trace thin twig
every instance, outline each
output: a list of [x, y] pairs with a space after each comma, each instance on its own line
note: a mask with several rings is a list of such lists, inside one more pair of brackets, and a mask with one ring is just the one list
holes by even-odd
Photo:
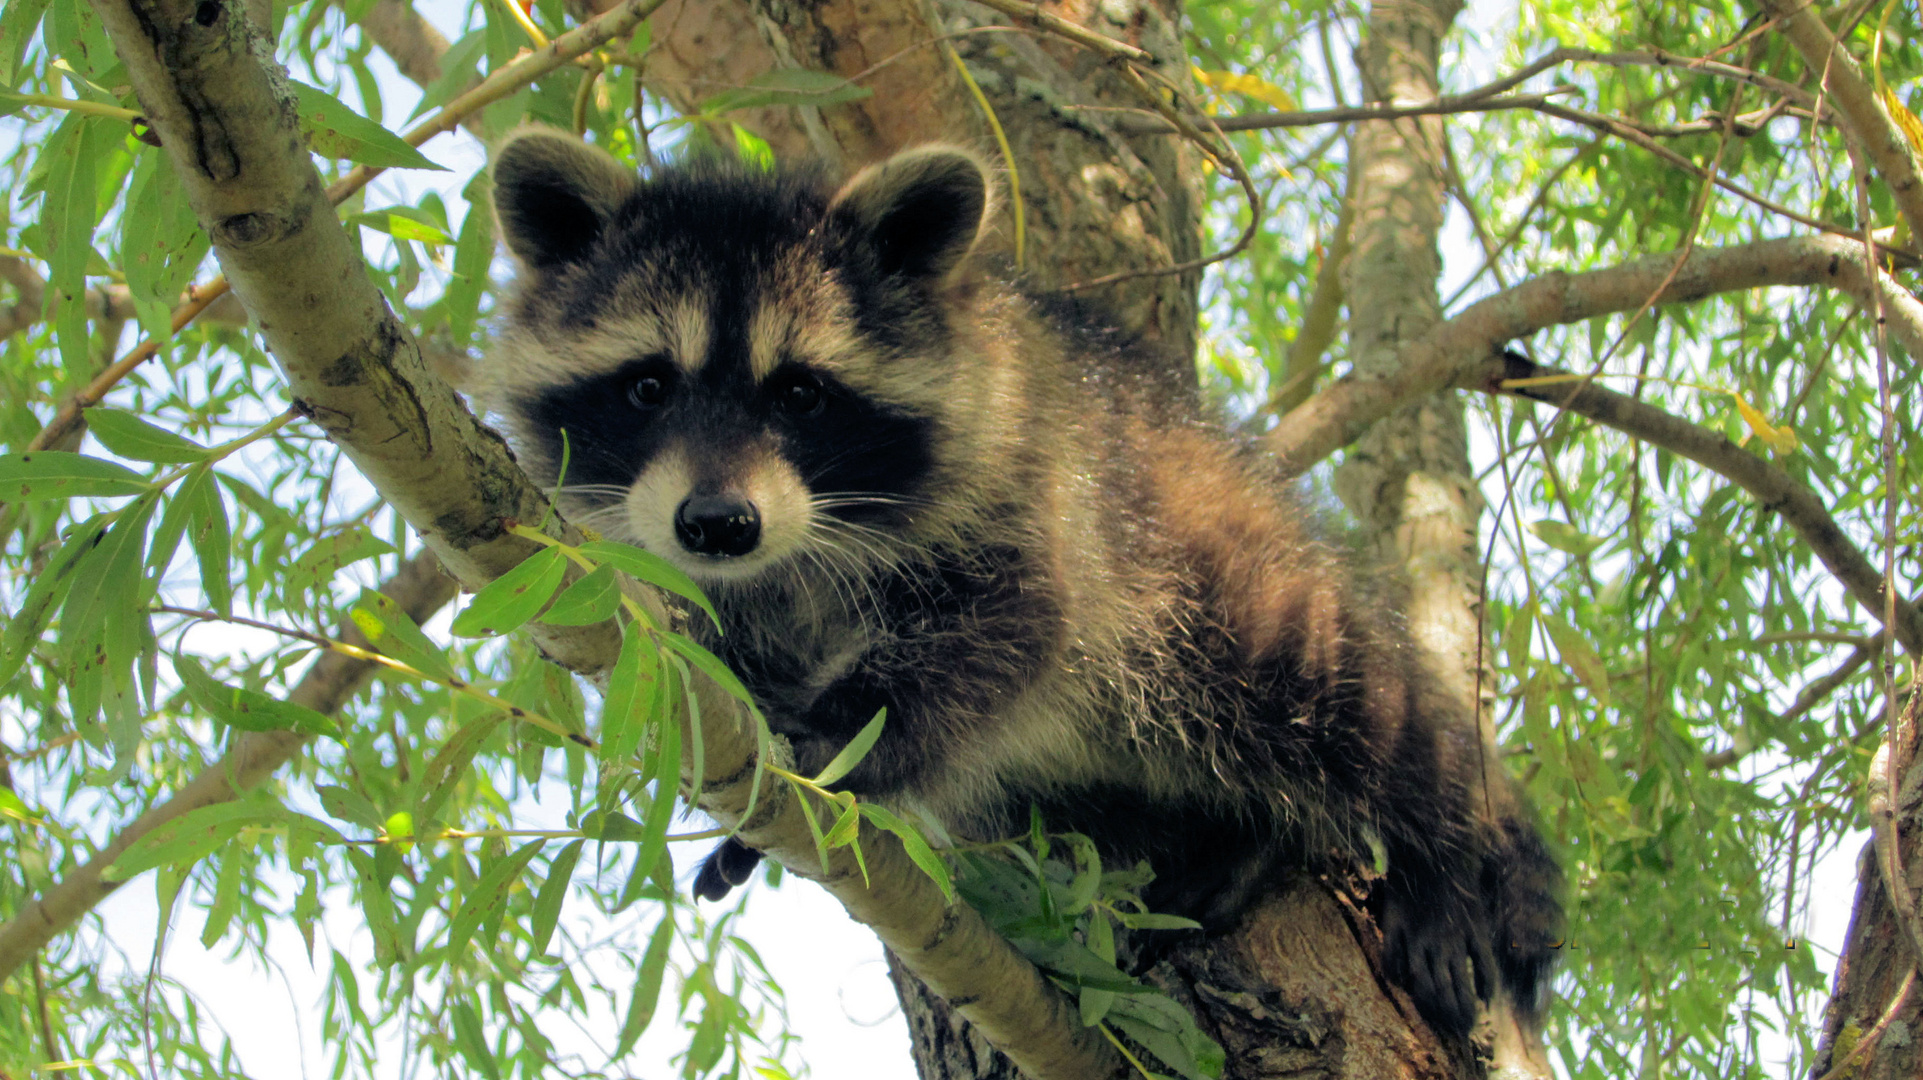
[[1098, 52], [1112, 60], [1126, 60], [1145, 64], [1154, 62], [1153, 55], [1144, 50], [1098, 33], [1046, 11], [1038, 2], [1025, 3], [1020, 0], [978, 0], [985, 6], [1015, 18], [1026, 20], [1039, 28]]
[[[1240, 155], [1217, 127], [1215, 134], [1217, 141], [1211, 139], [1147, 85], [1142, 76], [1144, 71], [1165, 84], [1179, 99], [1179, 90], [1151, 70], [1122, 65], [1119, 70], [1124, 80], [1168, 122], [1206, 154], [1220, 170], [1240, 184], [1249, 205], [1250, 217], [1240, 236], [1230, 247], [1210, 255], [1165, 267], [1117, 272], [1063, 286], [1057, 291], [1067, 293], [1138, 278], [1182, 273], [1202, 268], [1238, 255], [1251, 245], [1259, 229], [1264, 212], [1262, 199]], [[1213, 125], [1213, 119], [1204, 115], [1203, 119]]]
[[[1769, 730], [1783, 730], [1828, 698], [1839, 688], [1849, 682], [1862, 667], [1881, 652], [1889, 638], [1886, 631], [1869, 639], [1857, 648], [1835, 669], [1805, 686], [1790, 708], [1766, 725]], [[1704, 760], [1705, 767], [1714, 770], [1728, 767], [1745, 757], [1745, 752], [1731, 748], [1706, 754]]]
[[[1413, 117], [1535, 108], [1552, 97], [1573, 92], [1567, 88], [1549, 92], [1483, 99], [1456, 96], [1410, 105], [1371, 105], [1288, 112], [1267, 113], [1213, 118], [1214, 125], [1224, 132], [1283, 129], [1373, 120], [1389, 120]], [[1177, 129], [1165, 121], [1144, 114], [1118, 120], [1114, 125], [1116, 132], [1126, 135], [1173, 134]], [[1082, 110], [1114, 107], [1070, 106]]]
[[1917, 152], [1894, 121], [1856, 61], [1832, 33], [1812, 5], [1804, 0], [1762, 0], [1761, 7], [1778, 20], [1781, 32], [1799, 52], [1810, 70], [1821, 74], [1821, 87], [1858, 137], [1915, 236], [1923, 236], [1923, 171]]

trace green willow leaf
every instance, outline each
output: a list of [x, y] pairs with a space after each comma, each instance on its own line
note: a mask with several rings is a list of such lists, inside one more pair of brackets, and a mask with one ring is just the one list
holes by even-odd
[[610, 669], [601, 717], [601, 757], [608, 762], [625, 761], [632, 757], [639, 746], [653, 712], [655, 697], [664, 691], [661, 682], [664, 672], [654, 645], [638, 628], [631, 627], [624, 637], [615, 665]]
[[113, 517], [103, 514], [89, 519], [71, 531], [66, 541], [50, 558], [43, 572], [34, 578], [18, 609], [0, 632], [0, 687], [11, 680], [31, 655], [57, 610], [63, 605], [76, 580], [76, 570], [99, 543]]
[[872, 91], [843, 77], [828, 72], [784, 67], [752, 79], [748, 87], [723, 91], [701, 102], [697, 112], [704, 118], [718, 117], [728, 112], [779, 105], [823, 107], [866, 99], [872, 96]]
[[502, 1080], [499, 1065], [487, 1042], [486, 1031], [476, 1011], [467, 999], [457, 999], [449, 1010], [456, 1042], [466, 1060], [487, 1080]]
[[874, 745], [882, 731], [887, 711], [884, 706], [828, 764], [813, 780], [816, 784], [823, 786], [831, 785], [847, 775], [863, 760]]
[[[47, 275], [46, 303], [50, 305], [63, 364], [71, 376], [83, 377], [89, 366], [90, 341], [84, 299], [88, 265], [94, 254], [91, 244], [99, 214], [96, 175], [105, 140], [93, 137], [102, 120], [71, 111], [42, 146], [41, 160], [45, 173], [42, 220], [47, 231]], [[56, 16], [76, 5], [60, 4], [55, 7]]]
[[141, 494], [153, 485], [138, 473], [112, 462], [72, 452], [44, 450], [29, 453], [0, 455], [0, 503], [61, 500], [79, 497], [121, 497]]
[[[233, 585], [230, 574], [233, 556], [231, 527], [218, 483], [194, 484], [178, 496], [189, 501], [186, 509], [189, 519], [186, 535], [195, 552], [203, 592], [210, 607], [223, 615], [231, 614]], [[207, 476], [213, 475], [209, 467]]]
[[362, 825], [377, 832], [385, 829], [385, 820], [378, 809], [363, 795], [349, 788], [337, 785], [320, 785], [315, 789], [324, 809], [336, 819]]
[[216, 679], [193, 657], [177, 652], [174, 657], [175, 670], [190, 699], [213, 719], [227, 726], [246, 731], [290, 731], [304, 735], [338, 735], [338, 725], [332, 718], [309, 708], [256, 691], [227, 685]]
[[130, 196], [121, 223], [121, 262], [140, 327], [149, 337], [167, 343], [172, 337], [171, 313], [210, 247], [174, 170], [162, 151], [150, 150], [139, 154], [130, 181]]
[[338, 832], [322, 822], [277, 805], [248, 800], [199, 807], [159, 825], [129, 845], [103, 873], [110, 879], [123, 881], [147, 869], [163, 865], [186, 866], [218, 848], [252, 825], [261, 827], [263, 838], [276, 833], [299, 834], [312, 843], [339, 844], [344, 840]]
[[1544, 612], [1542, 622], [1562, 658], [1579, 680], [1606, 709], [1611, 701], [1608, 673], [1605, 664], [1587, 638], [1559, 617]]
[[506, 712], [491, 710], [466, 722], [430, 761], [421, 778], [419, 803], [414, 811], [414, 820], [419, 824], [434, 819], [453, 792], [453, 788], [466, 774], [481, 745], [506, 718]]
[[[447, 949], [450, 957], [458, 957], [483, 923], [492, 921], [505, 907], [511, 886], [545, 843], [545, 839], [535, 839], [496, 861], [486, 870], [462, 900], [461, 905], [448, 924]], [[483, 949], [490, 947], [484, 940]]]
[[863, 802], [859, 804], [861, 814], [874, 825], [897, 836], [911, 860], [937, 885], [946, 899], [953, 903], [955, 894], [952, 876], [945, 861], [935, 853], [918, 831], [884, 808], [872, 803]]
[[597, 562], [611, 565], [637, 579], [674, 593], [688, 600], [705, 612], [719, 630], [720, 621], [717, 613], [698, 585], [683, 572], [659, 556], [638, 547], [607, 540], [596, 540], [580, 547], [582, 553]]
[[456, 615], [449, 632], [462, 637], [494, 636], [512, 631], [534, 617], [555, 593], [566, 571], [565, 555], [558, 548], [548, 547], [525, 559], [479, 591], [466, 608]]
[[660, 640], [708, 677], [725, 691], [753, 709], [757, 708], [751, 694], [727, 665], [704, 647], [682, 635], [670, 632], [664, 632], [659, 635]]
[[573, 873], [586, 843], [586, 839], [577, 839], [567, 844], [550, 862], [547, 875], [536, 898], [530, 920], [531, 955], [541, 956], [546, 954], [568, 891]]
[[674, 931], [673, 919], [665, 914], [656, 929], [637, 969], [633, 993], [618, 1039], [614, 1059], [619, 1060], [631, 1051], [648, 1026], [656, 1009]]
[[317, 154], [377, 167], [447, 171], [388, 129], [361, 115], [322, 90], [296, 81], [288, 80], [296, 96], [302, 131]]
[[409, 665], [444, 683], [456, 678], [454, 667], [444, 651], [427, 636], [407, 613], [392, 598], [373, 590], [366, 590], [348, 611], [348, 618], [380, 653]]
[[208, 449], [175, 433], [152, 424], [131, 413], [105, 408], [94, 408], [87, 413], [89, 431], [107, 449], [120, 457], [156, 463], [179, 464], [198, 462], [208, 455]]
[[223, 936], [239, 906], [242, 860], [232, 852], [222, 860], [216, 883], [214, 902], [208, 911], [206, 922], [200, 938], [203, 947], [211, 949]]
[[619, 608], [621, 596], [618, 580], [613, 566], [601, 565], [563, 589], [552, 605], [540, 615], [540, 621], [553, 625], [576, 626], [593, 625], [612, 617]]
[[29, 43], [35, 36], [51, 0], [10, 0], [0, 11], [0, 86], [14, 86], [19, 84], [18, 74]]

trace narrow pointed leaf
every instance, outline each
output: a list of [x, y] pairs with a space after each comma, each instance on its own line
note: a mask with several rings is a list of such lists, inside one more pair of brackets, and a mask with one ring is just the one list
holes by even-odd
[[546, 953], [558, 920], [575, 867], [586, 843], [586, 839], [578, 839], [569, 843], [551, 860], [546, 878], [535, 901], [530, 924], [530, 937], [532, 944], [532, 955], [540, 956]]
[[192, 463], [204, 459], [209, 452], [207, 448], [177, 434], [152, 424], [131, 413], [105, 408], [95, 408], [87, 412], [88, 430], [107, 449], [120, 457], [149, 462], [176, 464]]
[[496, 915], [505, 907], [512, 884], [545, 843], [545, 839], [535, 839], [496, 861], [485, 871], [465, 897], [449, 924], [447, 949], [451, 958], [458, 957], [481, 925]]
[[78, 497], [116, 497], [138, 495], [150, 488], [150, 482], [139, 474], [116, 463], [71, 452], [44, 450], [30, 453], [0, 455], [0, 503], [60, 500]]
[[574, 582], [561, 592], [549, 609], [540, 616], [540, 621], [548, 624], [573, 626], [592, 625], [612, 617], [619, 608], [621, 596], [617, 577], [613, 566], [603, 565]]
[[579, 550], [594, 561], [609, 565], [637, 579], [674, 593], [695, 604], [711, 618], [718, 629], [720, 625], [718, 614], [697, 584], [683, 572], [657, 555], [634, 546], [601, 539], [584, 545]]
[[315, 153], [373, 166], [447, 171], [388, 129], [360, 114], [318, 88], [290, 80], [297, 101], [301, 127]]
[[517, 628], [531, 619], [554, 594], [561, 582], [566, 569], [565, 557], [558, 548], [549, 547], [531, 556], [490, 583], [475, 595], [471, 603], [454, 618], [450, 630], [457, 636], [478, 637], [502, 634]]
[[862, 761], [875, 744], [883, 728], [887, 711], [884, 706], [830, 762], [814, 780], [817, 785], [828, 786], [843, 778]]

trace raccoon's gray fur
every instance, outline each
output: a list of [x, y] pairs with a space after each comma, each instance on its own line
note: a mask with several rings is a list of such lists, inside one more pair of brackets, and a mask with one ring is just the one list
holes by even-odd
[[[992, 200], [986, 170], [973, 155], [943, 146], [906, 151], [834, 188], [819, 173], [689, 164], [642, 179], [607, 155], [560, 134], [528, 132], [502, 148], [495, 171], [498, 218], [522, 269], [484, 375], [486, 392], [535, 478], [554, 484], [568, 442], [562, 505], [575, 521], [658, 552], [704, 584], [728, 632], [705, 639], [747, 682], [807, 773], [823, 766], [884, 705], [889, 716], [878, 742], [844, 787], [928, 812], [958, 838], [1019, 834], [1036, 805], [1052, 828], [1085, 832], [1114, 860], [1150, 859], [1157, 873], [1150, 903], [1221, 928], [1287, 872], [1387, 861], [1371, 902], [1384, 932], [1385, 965], [1441, 1030], [1466, 1032], [1498, 977], [1525, 1011], [1540, 1007], [1561, 919], [1558, 869], [1509, 788], [1486, 790], [1475, 728], [1432, 689], [1396, 616], [1372, 600], [1261, 455], [1208, 418], [1176, 367], [1125, 336], [1045, 306], [973, 265], [969, 257]], [[730, 843], [705, 864], [696, 891], [717, 896], [744, 879], [757, 855]]]

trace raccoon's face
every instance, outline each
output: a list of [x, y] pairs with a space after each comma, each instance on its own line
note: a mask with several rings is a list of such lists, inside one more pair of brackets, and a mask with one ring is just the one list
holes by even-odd
[[956, 377], [939, 297], [974, 241], [986, 208], [987, 183], [980, 164], [959, 150], [927, 149], [900, 154], [830, 194], [812, 176], [684, 166], [643, 182], [612, 158], [567, 136], [533, 131], [503, 147], [495, 169], [497, 209], [504, 235], [522, 264], [505, 331], [489, 357], [489, 388], [536, 480], [557, 484], [563, 506], [579, 524], [643, 545], [705, 581], [751, 579], [800, 556], [840, 566], [888, 558], [891, 543], [911, 528], [938, 485], [943, 405]]

